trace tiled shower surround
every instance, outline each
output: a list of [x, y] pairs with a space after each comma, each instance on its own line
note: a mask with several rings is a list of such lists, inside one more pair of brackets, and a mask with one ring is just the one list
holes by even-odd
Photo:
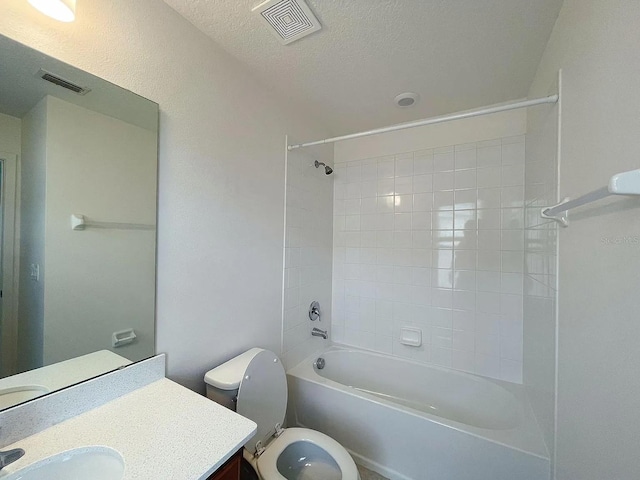
[[[332, 177], [324, 175], [324, 170], [313, 167], [315, 158], [302, 152], [289, 152], [287, 159], [286, 192], [286, 217], [283, 316], [283, 362], [287, 368], [296, 364], [309, 355], [326, 347], [330, 341], [311, 336], [312, 327], [317, 327], [323, 330], [330, 330], [331, 320], [331, 277], [332, 273], [331, 242]], [[320, 321], [310, 322], [308, 315], [309, 304], [315, 300], [319, 301], [322, 315]]]
[[[333, 290], [332, 335], [334, 341], [514, 382], [522, 383], [524, 170], [525, 144], [524, 135], [335, 164], [334, 193]], [[417, 348], [400, 344], [400, 330], [404, 325], [422, 330], [422, 345]]]

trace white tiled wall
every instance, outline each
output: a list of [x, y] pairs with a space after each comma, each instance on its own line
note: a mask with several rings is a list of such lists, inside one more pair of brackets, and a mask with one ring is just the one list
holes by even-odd
[[[314, 158], [302, 152], [290, 152], [287, 159], [285, 257], [283, 315], [283, 360], [286, 368], [298, 363], [306, 357], [326, 346], [328, 341], [311, 335], [311, 328], [316, 327], [326, 330], [330, 329], [331, 321], [332, 227], [332, 209], [333, 177], [324, 175], [324, 169], [316, 169], [313, 164]], [[313, 322], [308, 319], [308, 307], [313, 300], [319, 301], [321, 306], [321, 320]]]
[[[522, 366], [524, 174], [525, 145], [523, 136], [519, 136], [335, 164], [334, 206], [333, 305], [332, 333], [335, 341], [515, 382], [522, 382]], [[398, 341], [401, 326], [413, 326], [422, 330], [423, 345], [409, 348]]]

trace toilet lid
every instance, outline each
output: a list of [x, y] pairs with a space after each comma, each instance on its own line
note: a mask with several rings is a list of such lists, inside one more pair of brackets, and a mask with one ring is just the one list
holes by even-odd
[[275, 431], [275, 425], [283, 423], [285, 417], [287, 401], [287, 391], [286, 374], [278, 357], [272, 351], [264, 350], [254, 356], [248, 365], [238, 391], [236, 409], [237, 413], [250, 419], [257, 424], [257, 431], [255, 435], [245, 446], [252, 454], [256, 451], [256, 443], [261, 440], [263, 447]]

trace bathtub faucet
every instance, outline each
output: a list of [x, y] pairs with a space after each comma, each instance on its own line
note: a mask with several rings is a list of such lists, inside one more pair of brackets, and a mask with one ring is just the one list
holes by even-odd
[[321, 337], [324, 339], [328, 339], [327, 330], [322, 330], [318, 328], [314, 327], [312, 331], [312, 336], [316, 336]]

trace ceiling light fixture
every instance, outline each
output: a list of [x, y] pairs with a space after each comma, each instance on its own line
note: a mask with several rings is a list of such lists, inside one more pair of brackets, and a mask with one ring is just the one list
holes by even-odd
[[27, 0], [31, 5], [42, 13], [56, 20], [63, 22], [73, 22], [75, 19], [75, 12], [76, 0]]
[[402, 108], [406, 108], [414, 106], [418, 102], [419, 98], [419, 94], [410, 92], [406, 92], [398, 95], [394, 98], [394, 101], [398, 107]]

